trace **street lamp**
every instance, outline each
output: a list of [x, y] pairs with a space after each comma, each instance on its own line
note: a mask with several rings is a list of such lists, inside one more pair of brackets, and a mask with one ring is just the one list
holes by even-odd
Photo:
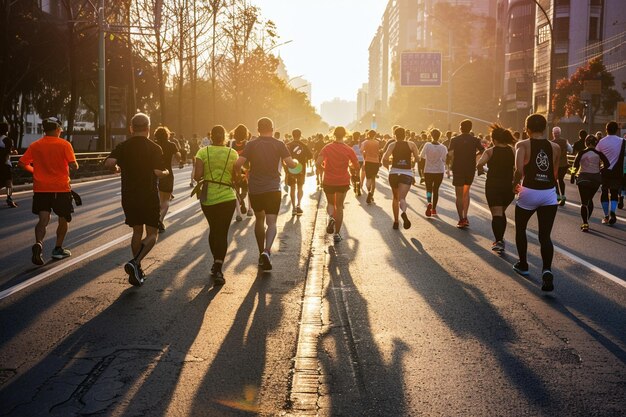
[[451, 66], [449, 66], [448, 75], [448, 98], [447, 119], [447, 125], [448, 130], [451, 130], [451, 124], [452, 102], [452, 82], [457, 73], [466, 66], [473, 63], [473, 60], [470, 56], [470, 61], [466, 62], [460, 66], [453, 72], [451, 72]]

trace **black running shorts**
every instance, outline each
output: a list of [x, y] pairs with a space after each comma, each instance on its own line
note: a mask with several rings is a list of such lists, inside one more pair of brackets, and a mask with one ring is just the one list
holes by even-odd
[[170, 173], [170, 175], [164, 177], [159, 179], [158, 182], [158, 189], [160, 192], [171, 193], [173, 192], [174, 184], [174, 178], [173, 174]]
[[265, 212], [266, 215], [278, 215], [280, 210], [281, 200], [281, 191], [276, 191], [274, 192], [269, 192], [258, 194], [250, 194], [249, 197], [251, 206], [254, 212]]
[[340, 186], [332, 185], [323, 185], [323, 190], [325, 194], [346, 193], [349, 189], [350, 191], [350, 185], [344, 185]]
[[413, 183], [414, 178], [412, 176], [401, 174], [390, 174], [388, 178], [389, 179], [389, 183], [391, 188], [394, 189], [398, 188], [399, 183], [400, 184], [405, 184], [411, 186]]
[[296, 175], [292, 174], [287, 174], [286, 178], [286, 182], [288, 186], [293, 186], [297, 184], [300, 186], [303, 186], [305, 181], [306, 175], [304, 172]]
[[157, 193], [152, 193], [148, 194], [135, 194], [126, 196], [122, 195], [122, 206], [126, 218], [125, 223], [131, 227], [135, 226], [144, 225], [154, 227], [158, 227], [160, 219], [160, 205], [159, 198]]
[[35, 192], [33, 196], [32, 212], [37, 215], [41, 212], [54, 212], [57, 216], [65, 218], [70, 223], [72, 219], [72, 214], [74, 211], [72, 203], [72, 197], [70, 192], [59, 193]]
[[459, 172], [453, 171], [453, 185], [456, 186], [472, 185], [475, 175], [475, 171], [469, 172]]
[[489, 208], [490, 207], [507, 207], [511, 204], [514, 199], [515, 195], [511, 185], [507, 186], [498, 185], [492, 186], [485, 186], [485, 193]]
[[368, 162], [367, 161], [364, 163], [365, 175], [367, 179], [374, 179], [378, 174], [380, 166], [380, 163]]

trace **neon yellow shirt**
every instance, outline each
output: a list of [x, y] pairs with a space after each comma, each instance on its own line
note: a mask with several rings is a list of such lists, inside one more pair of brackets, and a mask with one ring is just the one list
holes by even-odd
[[[232, 174], [234, 165], [239, 156], [232, 148], [224, 146], [213, 146], [211, 145], [200, 149], [196, 155], [196, 158], [202, 160], [204, 164], [204, 179], [219, 182], [225, 184], [232, 184]], [[208, 183], [208, 187], [207, 198], [200, 203], [203, 205], [213, 205], [235, 200], [236, 196], [233, 188], [227, 185]]]

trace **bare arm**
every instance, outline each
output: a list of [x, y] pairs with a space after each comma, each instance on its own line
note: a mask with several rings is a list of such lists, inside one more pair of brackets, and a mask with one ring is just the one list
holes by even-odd
[[[198, 158], [196, 158], [194, 162], [194, 180], [198, 182], [199, 181], [203, 179], [204, 175], [204, 164], [202, 160]], [[238, 171], [237, 170], [233, 168], [233, 174]], [[233, 175], [232, 178], [235, 178], [235, 175]]]
[[110, 157], [108, 157], [104, 162], [104, 167], [117, 173], [121, 171], [119, 166], [117, 164], [117, 159]]
[[523, 177], [523, 171], [525, 163], [525, 159], [526, 151], [524, 146], [522, 142], [521, 142], [517, 144], [516, 143], [515, 163], [514, 182], [513, 186], [517, 193], [517, 188], [520, 184]]
[[170, 171], [166, 169], [164, 170], [154, 169], [153, 171], [154, 175], [158, 177], [158, 178], [162, 178], [169, 175]]
[[297, 164], [294, 159], [290, 156], [283, 159], [284, 164], [289, 168], [294, 168], [298, 165]]
[[246, 162], [247, 160], [245, 157], [241, 156], [237, 159], [237, 160], [234, 165], [234, 172], [240, 172], [241, 169]]
[[383, 164], [385, 164], [385, 166], [388, 166], [389, 162], [389, 158], [392, 154], [394, 149], [395, 149], [395, 142], [391, 144], [390, 144], [387, 149], [382, 158]]
[[79, 166], [76, 160], [72, 162], [68, 163], [69, 168], [72, 170], [76, 170], [80, 167]]
[[489, 148], [483, 153], [482, 154], [479, 159], [477, 164], [477, 168], [482, 169], [483, 166], [487, 164], [491, 157], [493, 152], [493, 148]]

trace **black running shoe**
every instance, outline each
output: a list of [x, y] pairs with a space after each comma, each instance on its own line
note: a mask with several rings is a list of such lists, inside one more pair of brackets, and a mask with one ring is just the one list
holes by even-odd
[[549, 270], [544, 270], [542, 274], [542, 288], [541, 286], [542, 291], [549, 292], [554, 290], [553, 279], [553, 275], [551, 271]]
[[44, 261], [42, 257], [42, 244], [38, 242], [32, 246], [32, 257], [31, 259], [33, 264], [38, 265], [43, 265]]
[[394, 220], [392, 227], [394, 230], [398, 230], [399, 228], [399, 222], [395, 221]]
[[618, 209], [624, 209], [624, 196], [619, 196], [618, 205]]
[[373, 200], [373, 193], [370, 192], [369, 191], [366, 199], [366, 203], [370, 205]]
[[131, 285], [136, 286], [140, 286], [143, 284], [144, 280], [140, 273], [138, 263], [133, 259], [128, 262], [124, 265], [124, 270], [129, 276], [128, 280]]
[[272, 270], [272, 266], [270, 258], [270, 256], [267, 252], [263, 252], [260, 256], [259, 261], [260, 266], [263, 271], [268, 271]]
[[165, 230], [166, 230], [163, 222], [159, 221], [158, 226], [158, 232], [161, 233], [165, 232]]
[[214, 263], [211, 269], [211, 274], [213, 278], [215, 287], [216, 286], [220, 286], [225, 284], [225, 281], [223, 273], [221, 269], [221, 264]]
[[614, 225], [616, 222], [617, 221], [616, 214], [615, 212], [610, 212], [608, 224], [610, 225]]
[[515, 272], [523, 276], [528, 276], [529, 274], [529, 268], [527, 263], [523, 263], [519, 261], [513, 265], [513, 268]]
[[326, 230], [327, 233], [329, 234], [333, 234], [334, 232], [335, 219], [332, 217], [330, 217], [329, 220]]
[[18, 206], [11, 198], [7, 198], [6, 201], [8, 207], [11, 208], [17, 208]]
[[401, 213], [401, 215], [403, 221], [403, 225], [404, 229], [408, 229], [411, 227], [411, 223], [407, 216], [405, 212]]

